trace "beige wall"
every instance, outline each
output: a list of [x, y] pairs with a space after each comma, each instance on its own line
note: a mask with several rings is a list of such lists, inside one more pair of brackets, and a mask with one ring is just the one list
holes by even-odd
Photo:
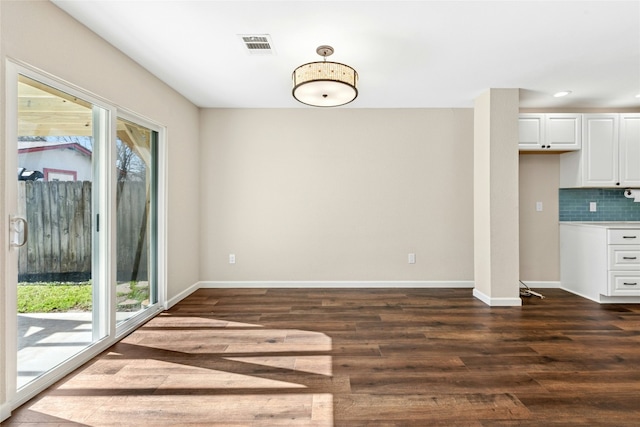
[[[559, 214], [558, 198], [559, 178], [559, 154], [520, 154], [519, 162], [520, 190], [520, 278], [524, 281], [559, 281], [559, 232], [558, 228]], [[536, 202], [542, 202], [542, 212], [536, 211]]]
[[[193, 247], [198, 235], [197, 225], [199, 220], [199, 181], [192, 176], [198, 164], [199, 137], [198, 132], [198, 109], [192, 104], [110, 45], [48, 1], [2, 1], [2, 62], [8, 57], [28, 64], [69, 82], [110, 102], [139, 114], [167, 127], [168, 199], [168, 295], [170, 299], [198, 280], [198, 257], [183, 248]], [[5, 152], [3, 139], [1, 150]]]
[[[299, 281], [393, 281], [397, 280], [438, 281], [472, 281], [473, 274], [473, 109], [414, 109], [404, 110], [316, 109], [240, 110], [210, 109], [201, 111], [201, 194], [203, 213], [201, 223], [201, 281], [265, 281], [276, 280]], [[408, 265], [407, 253], [416, 253], [416, 264]], [[228, 263], [229, 252], [238, 257], [235, 266]]]

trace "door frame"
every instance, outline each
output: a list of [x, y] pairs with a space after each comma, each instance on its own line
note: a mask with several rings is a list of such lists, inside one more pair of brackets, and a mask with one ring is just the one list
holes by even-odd
[[[103, 309], [100, 326], [106, 334], [73, 357], [20, 389], [16, 390], [17, 368], [17, 276], [17, 250], [9, 247], [7, 234], [2, 246], [4, 254], [4, 317], [0, 322], [4, 329], [0, 346], [4, 354], [4, 376], [0, 381], [3, 388], [6, 404], [0, 408], [0, 420], [9, 416], [10, 412], [99, 354], [145, 322], [159, 313], [166, 307], [167, 284], [166, 257], [167, 212], [166, 197], [167, 182], [166, 139], [166, 127], [81, 88], [23, 62], [8, 57], [5, 61], [5, 147], [4, 158], [5, 174], [0, 180], [4, 188], [4, 216], [0, 224], [7, 231], [9, 227], [9, 216], [17, 211], [17, 187], [16, 182], [17, 154], [18, 92], [18, 75], [23, 75], [83, 99], [107, 111], [108, 141], [108, 152], [100, 157], [97, 180], [101, 181], [99, 195], [93, 197], [92, 206], [97, 202], [100, 206], [96, 212], [100, 214], [102, 238], [92, 247], [99, 250], [99, 255], [93, 257], [93, 270], [101, 282], [102, 295], [98, 302]], [[116, 330], [115, 301], [115, 265], [115, 187], [116, 175], [110, 166], [114, 164], [116, 140], [116, 122], [118, 117], [126, 118], [158, 132], [157, 167], [158, 178], [157, 197], [157, 282], [158, 302], [131, 319]]]

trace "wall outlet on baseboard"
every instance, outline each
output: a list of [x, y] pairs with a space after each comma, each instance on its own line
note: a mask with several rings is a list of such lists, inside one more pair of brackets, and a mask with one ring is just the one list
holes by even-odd
[[236, 258], [235, 254], [229, 254], [229, 264], [235, 264], [236, 262]]
[[411, 264], [415, 264], [416, 262], [416, 258], [415, 253], [409, 253], [408, 256], [408, 263]]

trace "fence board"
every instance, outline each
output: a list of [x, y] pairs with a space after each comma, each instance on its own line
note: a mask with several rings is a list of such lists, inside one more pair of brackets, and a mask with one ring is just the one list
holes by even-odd
[[68, 259], [68, 263], [63, 270], [68, 271], [73, 271], [77, 265], [77, 261], [80, 256], [80, 252], [79, 237], [83, 231], [78, 221], [78, 210], [82, 208], [82, 204], [77, 203], [77, 202], [82, 200], [81, 195], [78, 194], [76, 182], [74, 182], [67, 190], [71, 190], [69, 195], [71, 201], [76, 202], [72, 205], [74, 209], [70, 213], [68, 220], [69, 220], [69, 238]]
[[50, 261], [50, 267], [51, 271], [56, 273], [60, 271], [60, 238], [59, 221], [55, 219], [60, 217], [59, 208], [60, 210], [59, 182], [52, 182], [49, 186], [50, 213], [49, 217], [51, 246]]
[[50, 195], [50, 191], [45, 191], [43, 183], [39, 181], [42, 199], [41, 201], [42, 205], [42, 210], [41, 214], [42, 218], [42, 237], [43, 241], [42, 248], [42, 256], [41, 261], [44, 268], [51, 269], [51, 216]]
[[[30, 232], [28, 237], [27, 250], [27, 259], [26, 272], [30, 274], [35, 274], [42, 270], [42, 265], [44, 240], [42, 235], [43, 231], [42, 216], [42, 204], [41, 189], [42, 187], [40, 182], [27, 182], [26, 191], [26, 204], [27, 220], [30, 226]], [[38, 242], [38, 244], [31, 244], [31, 242]]]
[[92, 207], [92, 186], [90, 181], [85, 181], [82, 183], [83, 205], [83, 226], [88, 232], [83, 233], [83, 248], [84, 246], [83, 261], [81, 267], [81, 271], [90, 272], [92, 265], [92, 233], [93, 217], [91, 209]]
[[[18, 216], [23, 218], [27, 218], [26, 207], [26, 181], [18, 181], [18, 205], [17, 210]], [[27, 250], [19, 250], [18, 257], [18, 267], [19, 271], [26, 271], [27, 261]]]
[[60, 256], [59, 254], [60, 264], [59, 271], [65, 271], [67, 266], [69, 265], [69, 254], [68, 250], [70, 237], [69, 232], [69, 225], [68, 220], [71, 210], [71, 205], [68, 201], [69, 194], [68, 196], [69, 185], [66, 183], [62, 183], [59, 187], [59, 201], [58, 203], [60, 207], [59, 212], [60, 216], [58, 220], [59, 225], [58, 229], [60, 236]]

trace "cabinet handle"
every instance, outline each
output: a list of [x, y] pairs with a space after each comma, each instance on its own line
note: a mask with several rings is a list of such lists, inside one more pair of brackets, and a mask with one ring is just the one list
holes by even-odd
[[624, 239], [633, 239], [637, 238], [637, 236], [623, 236]]
[[634, 256], [632, 257], [623, 257], [624, 260], [635, 260], [638, 258]]
[[623, 285], [630, 286], [635, 286], [639, 284], [637, 282], [631, 283], [623, 282]]

